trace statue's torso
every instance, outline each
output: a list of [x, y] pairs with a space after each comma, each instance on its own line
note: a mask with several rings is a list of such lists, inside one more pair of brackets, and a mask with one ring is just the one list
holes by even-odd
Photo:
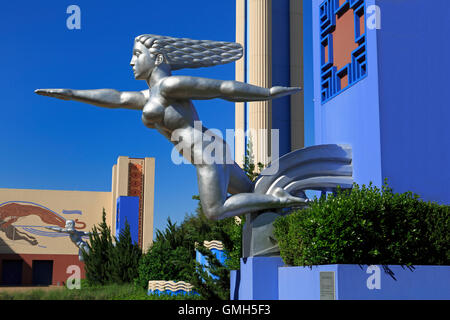
[[[201, 122], [194, 123], [200, 121], [197, 113], [190, 99], [170, 99], [160, 94], [158, 85], [155, 85], [151, 88], [148, 100], [143, 109], [143, 122], [147, 127], [156, 129], [169, 140], [184, 157], [193, 164], [193, 159], [203, 159], [203, 149], [213, 141], [216, 143], [222, 142], [223, 146], [226, 144], [220, 136], [215, 139], [204, 139], [204, 134], [207, 128], [203, 126]], [[199, 148], [195, 146], [202, 146]]]
[[149, 98], [143, 109], [143, 120], [145, 125], [151, 128], [155, 128], [172, 142], [172, 134], [176, 130], [184, 136], [183, 132], [190, 132], [194, 127], [194, 121], [199, 121], [198, 115], [192, 103], [189, 99], [172, 99], [162, 96], [159, 91], [159, 86], [157, 85], [151, 88]]

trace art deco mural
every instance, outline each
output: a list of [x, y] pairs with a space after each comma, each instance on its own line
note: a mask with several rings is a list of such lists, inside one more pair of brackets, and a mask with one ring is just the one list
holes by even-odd
[[69, 237], [64, 233], [55, 233], [44, 228], [44, 226], [55, 226], [64, 228], [67, 219], [71, 219], [75, 221], [75, 229], [80, 230], [86, 229], [86, 223], [78, 219], [82, 214], [82, 210], [63, 210], [60, 214], [42, 205], [36, 203], [25, 201], [9, 201], [0, 204], [0, 231], [5, 238], [11, 241], [20, 242], [24, 245], [35, 246], [45, 248], [46, 246], [42, 244], [42, 237]]

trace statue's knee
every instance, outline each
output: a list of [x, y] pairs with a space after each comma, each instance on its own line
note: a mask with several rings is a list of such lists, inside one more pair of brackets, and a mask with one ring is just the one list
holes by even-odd
[[215, 207], [209, 207], [205, 206], [207, 207], [202, 207], [203, 212], [208, 219], [213, 220], [219, 220], [220, 216], [220, 212], [219, 208]]

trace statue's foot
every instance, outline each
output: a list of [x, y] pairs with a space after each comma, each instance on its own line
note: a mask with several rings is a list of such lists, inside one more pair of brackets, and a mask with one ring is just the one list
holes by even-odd
[[283, 189], [279, 187], [276, 187], [270, 194], [275, 197], [279, 200], [281, 205], [286, 206], [304, 206], [308, 204], [309, 200], [309, 199], [302, 198], [293, 196]]

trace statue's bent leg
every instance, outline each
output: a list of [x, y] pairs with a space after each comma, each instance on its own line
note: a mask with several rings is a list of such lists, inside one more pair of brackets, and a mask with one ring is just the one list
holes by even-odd
[[230, 165], [229, 164], [230, 179], [228, 187], [228, 193], [233, 194], [244, 193], [253, 192], [253, 184], [244, 171], [240, 166], [234, 163]]
[[275, 190], [273, 194], [265, 194], [243, 193], [235, 194], [227, 199], [227, 194], [230, 172], [231, 169], [227, 165], [215, 164], [209, 165], [197, 165], [197, 171], [200, 197], [203, 211], [208, 218], [216, 220], [262, 210], [272, 208], [278, 208], [290, 206], [298, 206], [306, 203], [304, 199], [291, 196], [286, 192], [279, 188]]
[[229, 169], [226, 164], [202, 164], [196, 166], [197, 170], [197, 177], [201, 203], [203, 211], [208, 218], [213, 219], [219, 219], [223, 204], [226, 200], [229, 181]]

